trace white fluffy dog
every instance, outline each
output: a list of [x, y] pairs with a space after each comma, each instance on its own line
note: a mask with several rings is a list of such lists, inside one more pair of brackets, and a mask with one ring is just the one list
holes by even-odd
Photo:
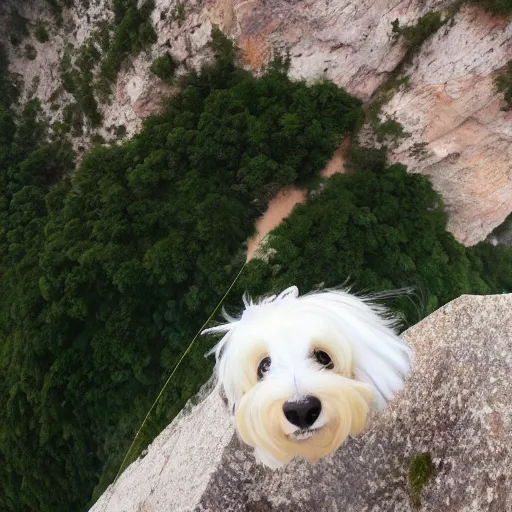
[[255, 448], [256, 459], [272, 468], [280, 467], [297, 455], [314, 462], [337, 449], [349, 435], [357, 435], [364, 429], [370, 407], [382, 408], [395, 392], [401, 389], [411, 365], [411, 351], [394, 331], [394, 322], [383, 307], [372, 303], [369, 298], [359, 298], [344, 291], [328, 290], [300, 296], [297, 287], [290, 287], [277, 296], [267, 297], [255, 302], [244, 297], [245, 310], [238, 320], [223, 314], [228, 323], [207, 330], [202, 333], [226, 333], [213, 350], [217, 360], [216, 372], [219, 386], [223, 387], [230, 409], [234, 412], [238, 434], [245, 443]]

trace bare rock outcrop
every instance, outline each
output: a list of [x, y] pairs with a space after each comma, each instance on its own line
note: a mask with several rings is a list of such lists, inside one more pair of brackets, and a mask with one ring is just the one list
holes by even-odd
[[[77, 2], [69, 8], [63, 9], [62, 23], [58, 27], [48, 3], [34, 0], [22, 2], [14, 0], [6, 0], [0, 3], [0, 41], [8, 52], [10, 72], [22, 78], [21, 100], [25, 101], [37, 97], [51, 122], [61, 120], [63, 107], [71, 100], [71, 96], [63, 90], [60, 95], [59, 108], [51, 108], [51, 97], [61, 86], [59, 66], [67, 45], [79, 48], [93, 32], [101, 22], [110, 21], [113, 17], [110, 0], [92, 0], [85, 8], [85, 2]], [[26, 20], [26, 29], [28, 33], [16, 46], [9, 41], [9, 37], [14, 31], [12, 24], [12, 16], [13, 10]], [[37, 23], [43, 23], [48, 32], [48, 42], [39, 42], [34, 34]], [[32, 58], [27, 58], [26, 53], [27, 44], [36, 49]]]
[[436, 0], [417, 1], [363, 0], [356, 2], [345, 0], [326, 1], [322, 0], [309, 0], [302, 2], [292, 2], [281, 0], [269, 3], [262, 0], [217, 0], [231, 6], [231, 23], [225, 23], [225, 30], [232, 34], [240, 47], [246, 65], [256, 72], [277, 54], [290, 54], [290, 77], [298, 79], [312, 80], [328, 79], [364, 100], [368, 99], [378, 86], [382, 84], [405, 55], [405, 48], [399, 45], [393, 45], [391, 34], [391, 23], [398, 18], [405, 24], [412, 23], [421, 16], [451, 2]]
[[[119, 73], [111, 97], [105, 102], [99, 102], [99, 108], [103, 119], [101, 127], [94, 131], [109, 140], [119, 126], [123, 126], [126, 135], [131, 136], [139, 130], [144, 118], [160, 112], [166, 98], [176, 90], [168, 86], [150, 71], [151, 64], [155, 58], [166, 53], [171, 53], [178, 66], [176, 74], [180, 75], [192, 69], [197, 69], [212, 55], [209, 46], [213, 14], [206, 8], [203, 1], [193, 0], [186, 2], [186, 15], [183, 21], [177, 21], [173, 15], [177, 1], [157, 0], [152, 16], [152, 21], [159, 39], [152, 47], [132, 60], [128, 59]], [[87, 2], [74, 2], [62, 9], [62, 21], [59, 26], [45, 1], [17, 2], [13, 0], [7, 0], [0, 5], [0, 28], [4, 34], [9, 35], [11, 15], [14, 9], [27, 20], [28, 34], [19, 45], [10, 44], [7, 38], [0, 38], [8, 52], [11, 72], [22, 79], [22, 101], [38, 97], [51, 123], [62, 120], [65, 107], [73, 102], [72, 95], [62, 90], [60, 66], [68, 47], [77, 51], [102, 23], [111, 23], [113, 19], [112, 0], [91, 0]], [[38, 23], [42, 23], [48, 28], [49, 40], [43, 43], [38, 41], [34, 35], [34, 29]], [[89, 145], [91, 130], [85, 124], [83, 137], [75, 137], [75, 146], [84, 149]], [[25, 51], [27, 44], [35, 48], [35, 55], [30, 59], [26, 58]], [[58, 102], [53, 98], [59, 90]]]
[[[176, 419], [150, 446], [147, 454], [129, 467], [114, 487], [110, 487], [93, 508], [91, 512], [279, 511], [426, 511], [512, 511], [512, 321], [512, 295], [464, 296], [443, 307], [403, 334], [415, 351], [415, 368], [403, 391], [384, 414], [373, 417], [364, 436], [349, 441], [335, 454], [315, 465], [297, 461], [276, 473], [255, 464], [251, 452], [242, 446], [234, 433], [230, 418], [220, 397], [215, 393]], [[435, 473], [425, 484], [413, 506], [408, 477], [411, 460], [427, 452], [431, 457]]]
[[390, 117], [400, 122], [410, 135], [393, 153], [393, 160], [407, 164], [413, 170], [429, 175], [435, 188], [443, 195], [449, 215], [449, 229], [464, 245], [472, 245], [484, 239], [488, 233], [503, 222], [512, 209], [512, 110], [505, 111], [502, 96], [495, 91], [494, 80], [498, 72], [512, 57], [512, 22], [491, 16], [476, 8], [462, 8], [453, 20], [453, 25], [441, 29], [426, 42], [412, 64], [405, 72], [409, 78], [409, 85], [400, 89], [385, 107], [384, 112]]

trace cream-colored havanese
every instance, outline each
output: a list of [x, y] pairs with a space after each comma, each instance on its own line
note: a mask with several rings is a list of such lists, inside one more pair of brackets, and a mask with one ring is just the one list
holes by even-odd
[[290, 287], [277, 296], [266, 297], [254, 302], [244, 296], [245, 311], [238, 320], [223, 313], [228, 323], [208, 329], [202, 333], [226, 333], [213, 350], [217, 359], [216, 372], [218, 383], [224, 390], [230, 409], [235, 415], [237, 431], [242, 441], [254, 448], [257, 460], [272, 468], [278, 468], [296, 456], [316, 461], [337, 449], [349, 435], [358, 435], [365, 427], [370, 407], [382, 408], [402, 386], [411, 366], [411, 351], [396, 333], [395, 324], [383, 307], [374, 303], [368, 298], [360, 298], [345, 291], [333, 290], [320, 291], [300, 296], [297, 287]]

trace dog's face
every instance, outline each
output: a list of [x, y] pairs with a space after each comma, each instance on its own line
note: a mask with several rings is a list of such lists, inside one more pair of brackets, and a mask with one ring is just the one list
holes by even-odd
[[239, 383], [237, 394], [241, 397], [235, 401], [236, 426], [242, 440], [250, 446], [256, 447], [280, 462], [286, 462], [296, 455], [315, 461], [337, 448], [349, 434], [358, 434], [364, 426], [372, 394], [369, 385], [347, 378], [351, 374], [352, 354], [349, 345], [338, 340], [318, 318], [299, 318], [290, 311], [268, 317], [264, 326], [250, 322], [244, 327], [243, 340], [238, 347], [232, 347], [226, 354], [226, 363], [236, 375], [231, 384]]
[[[358, 322], [372, 336], [371, 329], [362, 325], [366, 322], [376, 321], [376, 314], [362, 301], [342, 292], [329, 292], [297, 298], [298, 292], [295, 288], [284, 291], [281, 296], [256, 304], [248, 304], [242, 318], [218, 329], [228, 332], [217, 347], [217, 373], [236, 418], [237, 431], [244, 442], [256, 449], [260, 459], [269, 466], [276, 467], [299, 455], [314, 462], [338, 448], [348, 436], [359, 434], [365, 426], [369, 407], [376, 398], [371, 379], [356, 378], [358, 353], [354, 348], [354, 341], [365, 333], [357, 333]], [[401, 342], [396, 348], [401, 352], [405, 370], [406, 350]], [[331, 299], [343, 299], [344, 316], [339, 309], [342, 304]], [[390, 331], [381, 318], [378, 327]]]

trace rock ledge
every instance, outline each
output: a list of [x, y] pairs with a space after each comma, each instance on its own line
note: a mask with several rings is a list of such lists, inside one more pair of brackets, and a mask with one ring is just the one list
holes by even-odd
[[[145, 512], [318, 511], [327, 512], [396, 511], [470, 511], [511, 512], [512, 506], [512, 294], [491, 296], [463, 296], [440, 309], [403, 334], [415, 351], [415, 368], [405, 388], [384, 414], [373, 418], [365, 435], [349, 441], [334, 455], [315, 465], [297, 461], [276, 473], [254, 464], [252, 454], [238, 442], [223, 402], [216, 393], [177, 417], [150, 446], [146, 456], [134, 462], [120, 478], [114, 489], [110, 487], [90, 511], [97, 512]], [[436, 475], [423, 490], [420, 507], [413, 507], [406, 477], [411, 457], [424, 452], [430, 453], [436, 468]]]

